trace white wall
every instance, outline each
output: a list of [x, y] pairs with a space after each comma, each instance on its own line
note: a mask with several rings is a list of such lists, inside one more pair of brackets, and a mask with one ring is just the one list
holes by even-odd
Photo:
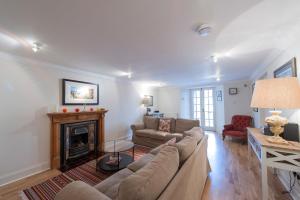
[[[227, 124], [231, 122], [231, 120], [232, 116], [237, 114], [246, 115], [252, 115], [252, 109], [250, 108], [251, 98], [252, 96], [251, 81], [234, 81], [230, 82], [224, 83], [224, 103], [225, 123]], [[237, 88], [239, 94], [235, 95], [229, 95], [229, 88]]]
[[[266, 67], [255, 72], [253, 76], [253, 81], [257, 80], [258, 79], [266, 73], [266, 78], [273, 78], [273, 71], [287, 62], [291, 59], [291, 58], [296, 57], [297, 61], [297, 65], [299, 63], [300, 59], [300, 40], [299, 38], [297, 42], [296, 42], [291, 46], [285, 50], [284, 50], [282, 54], [274, 60], [267, 66]], [[283, 116], [287, 117], [289, 122], [296, 123], [300, 124], [300, 111], [299, 109], [295, 109], [293, 110], [284, 110], [282, 114], [282, 116]], [[264, 126], [264, 121], [265, 117], [270, 115], [267, 109], [259, 109], [259, 113], [253, 113], [253, 117], [254, 117], [256, 124], [257, 122], [256, 127], [260, 127]], [[288, 172], [280, 170], [279, 175], [279, 177], [282, 181], [286, 188], [289, 188], [289, 177]], [[297, 182], [296, 184], [291, 194], [292, 194], [294, 199], [300, 199], [300, 186]], [[300, 75], [299, 64], [298, 66], [297, 72], [297, 76], [299, 79]]]
[[180, 116], [181, 110], [180, 112], [181, 104], [181, 91], [179, 88], [173, 87], [163, 87], [158, 89], [158, 103], [157, 101], [159, 111], [162, 113], [164, 113], [166, 117], [174, 117], [176, 118]]
[[179, 116], [180, 118], [189, 119], [191, 118], [191, 109], [190, 111], [191, 106], [190, 91], [189, 89], [182, 89], [181, 91], [181, 95], [180, 110], [180, 114]]
[[65, 78], [99, 83], [100, 87], [100, 106], [109, 110], [106, 116], [106, 139], [125, 137], [130, 133], [130, 124], [141, 120], [145, 110], [141, 103], [143, 95], [153, 95], [156, 100], [156, 91], [150, 88], [128, 82], [120, 82], [112, 78], [90, 73], [71, 70], [65, 68], [12, 56], [6, 54], [0, 53], [0, 97], [1, 101], [0, 106], [0, 162], [0, 185], [49, 168], [50, 154], [50, 139], [49, 120], [47, 116], [48, 109], [54, 105], [60, 105], [61, 101], [61, 79]]
[[217, 97], [215, 97], [216, 101], [215, 100], [216, 104], [216, 129], [217, 133], [221, 134], [223, 130], [225, 122], [225, 118], [224, 101], [224, 87], [223, 85], [219, 85], [215, 87], [215, 93], [217, 93], [217, 91], [221, 91], [222, 93], [222, 101], [217, 101]]

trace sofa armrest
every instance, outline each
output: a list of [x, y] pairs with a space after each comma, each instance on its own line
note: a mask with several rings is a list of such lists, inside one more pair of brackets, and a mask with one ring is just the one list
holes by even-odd
[[231, 124], [227, 124], [229, 125], [224, 125], [224, 131], [228, 130], [232, 130], [233, 129], [233, 125]]
[[81, 181], [76, 181], [69, 184], [65, 187], [56, 195], [55, 200], [68, 200], [66, 199], [75, 200], [111, 200], [111, 199], [93, 187]]
[[139, 129], [144, 129], [144, 127], [145, 129], [144, 124], [133, 124], [135, 125], [131, 125], [131, 126], [132, 131], [141, 130]]

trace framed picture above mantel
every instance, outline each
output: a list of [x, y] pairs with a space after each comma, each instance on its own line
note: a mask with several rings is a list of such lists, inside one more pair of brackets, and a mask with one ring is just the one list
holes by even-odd
[[99, 103], [99, 85], [95, 83], [87, 82], [80, 81], [67, 79], [63, 79], [62, 82], [62, 104], [65, 105], [98, 105]]
[[274, 71], [274, 78], [289, 77], [297, 77], [297, 72], [296, 59], [295, 57], [293, 58], [283, 65]]

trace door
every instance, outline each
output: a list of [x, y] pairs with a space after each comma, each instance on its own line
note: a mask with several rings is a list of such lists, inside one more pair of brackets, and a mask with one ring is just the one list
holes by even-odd
[[203, 129], [208, 130], [215, 130], [215, 105], [214, 92], [214, 88], [203, 88], [202, 91], [202, 100], [203, 104], [202, 109], [202, 125]]
[[214, 131], [215, 129], [215, 103], [214, 92], [214, 88], [198, 88], [200, 89], [196, 89], [192, 90], [191, 94], [192, 106], [191, 110], [192, 112], [192, 118], [200, 120], [200, 124], [203, 129], [206, 130], [210, 130]]

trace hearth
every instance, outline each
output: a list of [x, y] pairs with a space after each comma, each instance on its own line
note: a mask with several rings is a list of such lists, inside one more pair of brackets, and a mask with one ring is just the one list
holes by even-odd
[[61, 139], [60, 141], [61, 145], [60, 170], [64, 171], [84, 163], [94, 158], [97, 154], [98, 139], [97, 130], [97, 121], [84, 121], [86, 122], [71, 123], [65, 124], [61, 124]]

